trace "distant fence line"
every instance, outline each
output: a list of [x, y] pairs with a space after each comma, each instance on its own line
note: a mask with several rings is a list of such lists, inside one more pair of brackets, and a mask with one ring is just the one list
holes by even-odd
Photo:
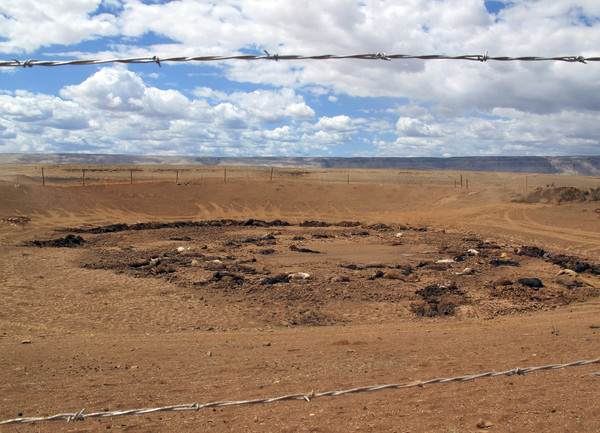
[[600, 187], [600, 177], [546, 174], [443, 171], [429, 170], [314, 168], [230, 166], [173, 166], [151, 165], [109, 166], [97, 165], [52, 165], [16, 164], [1, 166], [0, 177], [6, 180], [14, 180], [18, 183], [36, 183], [43, 186], [81, 186], [162, 182], [171, 182], [181, 185], [197, 185], [205, 183], [247, 181], [341, 183], [367, 183], [387, 185], [413, 185], [426, 184], [468, 189], [484, 189], [490, 187], [503, 187], [507, 191], [528, 192], [540, 187], [553, 186]]

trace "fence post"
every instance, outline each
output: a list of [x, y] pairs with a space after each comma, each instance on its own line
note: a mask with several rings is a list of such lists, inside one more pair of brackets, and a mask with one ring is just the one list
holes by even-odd
[[130, 184], [134, 183], [133, 182], [133, 171], [134, 170], [130, 169]]
[[86, 169], [82, 169], [82, 186], [85, 187], [85, 173]]
[[177, 169], [176, 171], [176, 185], [178, 182], [178, 173], [179, 173]]
[[45, 180], [44, 171], [44, 167], [41, 168], [42, 178], [42, 186], [45, 186]]
[[463, 187], [463, 177], [461, 173], [460, 178], [460, 183], [462, 189]]
[[270, 176], [270, 182], [272, 182], [273, 177], [273, 173], [274, 169], [272, 166]]
[[227, 169], [225, 166], [224, 171], [224, 183], [226, 183], [227, 179]]
[[468, 177], [466, 180], [466, 189], [470, 188], [469, 187]]

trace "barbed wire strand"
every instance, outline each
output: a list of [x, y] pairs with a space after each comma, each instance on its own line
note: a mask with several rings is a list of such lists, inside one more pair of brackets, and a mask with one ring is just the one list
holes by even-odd
[[463, 55], [454, 56], [434, 54], [430, 55], [388, 54], [382, 52], [366, 54], [336, 55], [331, 54], [315, 55], [289, 55], [271, 54], [265, 51], [265, 55], [242, 55], [220, 56], [183, 56], [158, 58], [158, 56], [146, 57], [102, 59], [90, 60], [83, 59], [75, 60], [44, 60], [30, 59], [22, 61], [15, 59], [8, 61], [0, 61], [0, 67], [64, 66], [69, 65], [98, 65], [114, 63], [131, 64], [155, 63], [160, 67], [162, 63], [169, 62], [218, 62], [236, 60], [252, 61], [257, 60], [272, 60], [276, 61], [297, 60], [332, 60], [349, 59], [372, 60], [461, 60], [485, 62], [490, 61], [527, 61], [531, 62], [550, 61], [577, 63], [598, 62], [600, 57], [566, 56], [549, 57], [533, 56], [516, 57], [500, 56], [489, 56], [487, 52], [485, 54]]
[[364, 392], [373, 392], [388, 389], [406, 389], [428, 385], [455, 382], [464, 382], [489, 377], [520, 375], [532, 372], [546, 370], [552, 370], [600, 363], [599, 359], [577, 361], [565, 364], [554, 364], [550, 365], [511, 369], [499, 372], [492, 372], [448, 378], [439, 378], [422, 381], [415, 381], [405, 384], [391, 384], [361, 387], [343, 390], [321, 392], [317, 393], [312, 391], [304, 394], [293, 394], [276, 397], [250, 400], [213, 402], [202, 404], [197, 403], [174, 405], [161, 407], [108, 412], [98, 412], [85, 414], [83, 409], [76, 413], [62, 413], [44, 417], [37, 417], [19, 418], [0, 421], [0, 425], [31, 423], [35, 422], [64, 420], [68, 422], [77, 420], [82, 421], [88, 418], [102, 418], [133, 415], [149, 414], [159, 412], [163, 412], [199, 410], [209, 408], [248, 405], [273, 403], [288, 400], [301, 400], [309, 402], [313, 399], [321, 397], [331, 397]]

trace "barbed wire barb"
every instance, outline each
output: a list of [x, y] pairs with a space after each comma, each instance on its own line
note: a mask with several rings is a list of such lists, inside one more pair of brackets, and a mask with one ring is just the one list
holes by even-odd
[[515, 61], [522, 62], [533, 61], [537, 62], [544, 61], [553, 61], [573, 63], [581, 63], [596, 62], [600, 61], [600, 57], [566, 56], [551, 57], [531, 56], [514, 57], [502, 56], [489, 56], [487, 51], [483, 54], [453, 56], [436, 54], [421, 55], [399, 54], [387, 54], [383, 52], [368, 54], [335, 55], [331, 54], [315, 55], [289, 55], [271, 54], [266, 50], [264, 50], [265, 55], [252, 55], [246, 54], [223, 56], [180, 56], [160, 58], [156, 55], [148, 57], [101, 59], [51, 60], [42, 60], [30, 59], [23, 61], [16, 59], [5, 61], [0, 61], [0, 67], [67, 66], [98, 65], [114, 63], [127, 64], [155, 63], [159, 65], [166, 62], [208, 62], [238, 60], [254, 61], [259, 60], [273, 60], [277, 61], [284, 60], [332, 60], [351, 59], [374, 60], [462, 60], [483, 62], [492, 61]]
[[405, 384], [393, 384], [359, 387], [350, 389], [333, 391], [301, 393], [268, 398], [237, 401], [229, 401], [213, 402], [202, 404], [197, 403], [174, 405], [161, 407], [109, 412], [100, 412], [84, 414], [85, 408], [76, 413], [62, 413], [46, 417], [20, 418], [0, 421], [0, 425], [31, 423], [45, 421], [65, 420], [68, 422], [77, 420], [82, 421], [88, 418], [101, 418], [132, 415], [150, 414], [158, 412], [199, 410], [209, 408], [272, 403], [287, 400], [301, 400], [310, 403], [313, 399], [321, 397], [332, 397], [363, 392], [373, 392], [388, 389], [407, 389], [417, 387], [423, 388], [427, 385], [434, 384], [441, 384], [453, 382], [464, 382], [489, 377], [520, 375], [531, 372], [546, 370], [555, 370], [570, 367], [582, 366], [600, 363], [600, 358], [592, 360], [584, 360], [563, 364], [552, 364], [543, 366], [509, 369], [505, 371], [484, 373], [447, 378], [439, 378], [422, 381], [418, 380]]

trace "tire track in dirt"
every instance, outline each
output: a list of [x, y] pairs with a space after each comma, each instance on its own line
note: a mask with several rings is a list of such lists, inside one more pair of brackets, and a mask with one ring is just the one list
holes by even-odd
[[216, 219], [225, 218], [229, 217], [229, 213], [226, 208], [214, 202], [210, 201], [205, 204], [197, 203], [198, 211], [198, 217], [201, 219]]
[[536, 222], [526, 214], [525, 210], [521, 209], [511, 209], [504, 211], [503, 220], [512, 228], [521, 232], [543, 236], [549, 238], [559, 239], [574, 244], [579, 245], [584, 252], [589, 253], [600, 251], [600, 233], [597, 233], [542, 224]]

